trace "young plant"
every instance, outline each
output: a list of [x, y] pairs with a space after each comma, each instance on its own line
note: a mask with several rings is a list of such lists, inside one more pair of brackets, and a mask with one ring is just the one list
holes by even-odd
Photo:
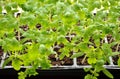
[[[2, 48], [3, 52], [8, 54], [9, 56], [5, 61], [3, 65], [3, 67], [4, 67], [10, 63], [10, 65], [12, 65], [15, 70], [20, 70], [21, 66], [25, 66], [27, 67], [25, 71], [21, 71], [18, 73], [19, 77], [17, 78], [21, 79], [25, 79], [25, 77], [33, 75], [37, 75], [36, 68], [37, 70], [40, 66], [42, 69], [49, 69], [51, 66], [51, 62], [48, 57], [52, 54], [56, 54], [60, 51], [60, 55], [57, 56], [61, 60], [65, 57], [77, 58], [78, 57], [84, 56], [83, 60], [80, 62], [83, 63], [86, 59], [89, 65], [91, 65], [91, 68], [85, 68], [85, 72], [89, 72], [92, 74], [87, 74], [84, 79], [97, 79], [98, 76], [101, 71], [107, 76], [110, 78], [113, 78], [112, 74], [105, 68], [104, 69], [104, 64], [110, 63], [109, 57], [111, 57], [119, 54], [118, 50], [120, 42], [119, 41], [120, 39], [118, 35], [119, 35], [119, 21], [120, 23], [119, 17], [120, 17], [119, 13], [120, 1], [118, 0], [114, 1], [110, 0], [109, 1], [105, 0], [70, 0], [19, 0], [1, 0], [0, 3], [0, 13], [0, 45]], [[107, 38], [110, 34], [113, 38], [109, 42], [105, 42], [105, 38]], [[54, 46], [56, 45], [57, 46], [62, 45], [58, 51], [54, 51]], [[117, 44], [116, 52], [112, 50], [111, 47]], [[120, 67], [120, 59], [118, 59], [118, 64]], [[70, 52], [74, 53], [71, 57]], [[2, 14], [5, 10], [7, 12], [3, 14]]]

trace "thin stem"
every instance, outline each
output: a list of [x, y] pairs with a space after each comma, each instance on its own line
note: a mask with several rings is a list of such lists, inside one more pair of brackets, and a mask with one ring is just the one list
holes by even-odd
[[18, 39], [20, 42], [20, 32], [18, 30]]
[[117, 44], [116, 51], [117, 52], [119, 48], [119, 44]]
[[113, 38], [111, 38], [110, 40], [110, 44], [112, 42]]
[[80, 2], [77, 0], [77, 4], [78, 3]]
[[87, 56], [86, 54], [81, 62], [83, 64], [84, 63]]
[[49, 16], [49, 21], [52, 22], [52, 15], [53, 17], [51, 10]]

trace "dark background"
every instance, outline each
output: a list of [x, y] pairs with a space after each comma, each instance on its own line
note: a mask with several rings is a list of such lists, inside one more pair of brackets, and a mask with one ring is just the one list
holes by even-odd
[[[37, 70], [39, 74], [40, 75], [35, 76], [31, 76], [31, 77], [25, 79], [84, 79], [84, 76], [88, 73], [85, 73], [83, 69], [59, 69], [57, 70]], [[17, 73], [18, 72], [11, 68], [7, 69], [1, 69], [0, 72], [0, 79], [19, 79], [16, 77], [18, 77]], [[115, 79], [120, 79], [120, 70], [118, 69], [109, 69], [109, 71], [113, 74], [114, 78]], [[109, 78], [101, 72], [99, 78], [97, 79], [111, 79]], [[24, 71], [26, 69], [20, 69]]]

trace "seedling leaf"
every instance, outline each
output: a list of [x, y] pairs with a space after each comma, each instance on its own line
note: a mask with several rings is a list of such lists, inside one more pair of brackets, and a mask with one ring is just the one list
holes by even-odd
[[91, 64], [95, 64], [97, 60], [95, 59], [97, 58], [88, 58], [88, 63]]
[[120, 67], [120, 57], [117, 62], [119, 67]]
[[112, 74], [106, 69], [103, 69], [102, 72], [107, 76], [112, 79], [114, 78]]
[[12, 65], [14, 69], [18, 71], [19, 69], [20, 71], [20, 67], [22, 63], [19, 59], [15, 58], [16, 59], [12, 60]]

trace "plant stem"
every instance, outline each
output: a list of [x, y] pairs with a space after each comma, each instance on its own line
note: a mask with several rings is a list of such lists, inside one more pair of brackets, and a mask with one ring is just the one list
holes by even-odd
[[79, 0], [77, 0], [77, 3], [79, 3]]
[[111, 38], [110, 40], [110, 44], [112, 42], [113, 38]]
[[119, 43], [118, 43], [116, 48], [116, 52], [117, 52], [119, 47]]
[[81, 62], [83, 64], [84, 63], [87, 56], [86, 54]]
[[18, 41], [20, 41], [20, 32], [18, 30]]

